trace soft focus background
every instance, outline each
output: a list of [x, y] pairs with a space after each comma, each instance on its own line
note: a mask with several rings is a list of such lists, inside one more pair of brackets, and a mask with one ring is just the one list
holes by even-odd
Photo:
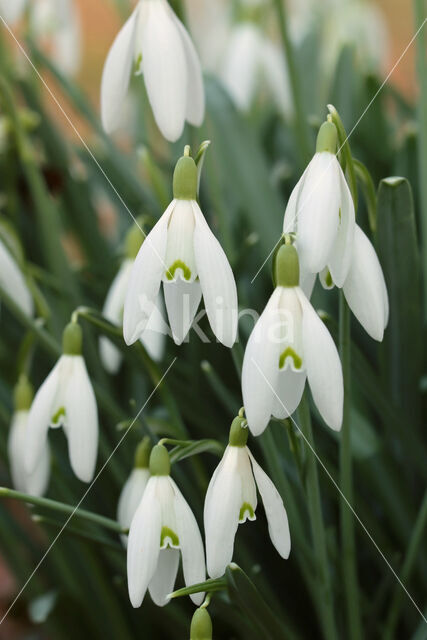
[[[326, 116], [326, 103], [335, 104], [349, 133], [416, 32], [416, 23], [411, 0], [289, 0], [285, 6], [303, 99], [306, 151], [295, 137], [295, 110], [273, 2], [214, 0], [170, 1], [189, 27], [206, 71], [207, 117], [200, 132], [189, 128], [177, 145], [166, 145], [155, 128], [141, 82], [135, 79], [120, 130], [112, 142], [101, 130], [99, 115], [100, 78], [108, 49], [134, 3], [123, 0], [75, 0], [80, 33], [64, 65], [54, 53], [50, 29], [35, 34], [23, 19], [10, 26], [80, 134], [134, 215], [144, 215], [151, 226], [170, 199], [172, 169], [185, 143], [211, 139], [202, 180], [201, 206], [225, 249], [237, 278], [240, 305], [262, 311], [271, 290], [269, 262], [251, 286], [251, 281], [280, 234], [285, 203], [314, 148], [316, 130]], [[371, 170], [375, 191], [382, 179], [396, 174], [409, 180], [396, 190], [384, 187], [378, 203], [383, 213], [375, 231], [363, 192], [358, 219], [376, 245], [389, 288], [392, 315], [383, 345], [374, 344], [354, 321], [352, 328], [354, 507], [422, 610], [427, 611], [427, 554], [425, 528], [427, 464], [423, 295], [420, 255], [426, 255], [421, 233], [427, 210], [421, 191], [427, 175], [419, 175], [419, 84], [412, 45], [350, 138], [353, 153]], [[22, 344], [28, 334], [36, 336], [31, 378], [37, 388], [56, 360], [55, 346], [72, 311], [81, 303], [99, 310], [118, 267], [124, 234], [131, 224], [128, 212], [107, 184], [90, 155], [4, 27], [0, 26], [1, 118], [8, 119], [0, 135], [0, 213], [17, 231], [39, 292], [38, 312], [46, 322], [32, 326], [2, 303], [0, 361], [0, 485], [10, 486], [6, 442]], [[159, 436], [215, 438], [225, 443], [232, 414], [241, 406], [239, 376], [241, 357], [252, 324], [242, 321], [239, 342], [232, 353], [213, 343], [205, 346], [195, 338], [178, 350], [169, 340], [164, 362], [157, 368], [149, 359], [124, 349], [126, 361], [118, 376], [107, 376], [97, 354], [99, 328], [83, 321], [88, 369], [97, 386], [102, 435], [99, 468], [173, 356], [178, 355], [177, 367], [84, 502], [84, 508], [114, 518], [119, 492], [131, 469], [135, 444], [148, 427]], [[147, 597], [141, 609], [133, 612], [127, 598], [125, 555], [117, 536], [77, 521], [65, 531], [0, 628], [0, 639], [99, 638], [187, 639], [193, 608], [187, 598], [158, 610]], [[293, 550], [287, 563], [281, 561], [268, 541], [264, 515], [240, 528], [235, 556], [286, 628], [286, 639], [321, 638], [322, 595], [301, 570], [311, 545], [304, 466], [309, 454], [292, 428], [274, 423], [251, 447], [280, 490], [289, 512]], [[357, 557], [365, 638], [427, 639], [426, 626], [367, 536], [356, 524]], [[0, 504], [0, 613], [6, 610], [63, 523], [62, 517], [3, 498]], [[339, 501], [335, 488], [319, 469], [339, 638], [347, 639], [339, 560]], [[223, 593], [213, 600], [214, 639], [260, 638], [244, 610]], [[201, 523], [203, 496], [217, 458], [206, 454], [176, 466], [176, 478]], [[62, 435], [51, 432], [54, 453], [53, 472], [48, 496], [74, 506], [86, 489], [70, 473]], [[314, 413], [315, 446], [334, 478], [338, 475], [338, 442]], [[314, 294], [315, 305], [325, 311], [331, 333], [337, 334], [337, 292], [326, 295], [319, 287]], [[24, 139], [34, 163], [20, 147], [12, 112], [21, 113]], [[34, 512], [45, 520], [34, 522]]]

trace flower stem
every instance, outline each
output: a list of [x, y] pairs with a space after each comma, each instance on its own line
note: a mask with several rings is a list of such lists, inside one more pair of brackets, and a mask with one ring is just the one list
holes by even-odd
[[288, 22], [285, 13], [285, 6], [282, 0], [273, 0], [277, 15], [284, 53], [285, 60], [287, 65], [293, 98], [295, 113], [295, 121], [296, 135], [302, 162], [304, 165], [310, 160], [310, 143], [307, 124], [299, 79], [297, 66], [295, 57], [287, 26]]
[[45, 498], [33, 496], [4, 487], [0, 487], [0, 497], [16, 499], [36, 506], [41, 507], [68, 514], [73, 514], [73, 516], [87, 520], [119, 533], [126, 533], [119, 523], [111, 519], [83, 509], [76, 509], [75, 506], [66, 504], [61, 502]]
[[[325, 529], [323, 518], [317, 464], [316, 457], [311, 449], [307, 447], [307, 465], [306, 486], [309, 514], [311, 525], [313, 543], [317, 564], [318, 579], [321, 593], [319, 612], [321, 619], [324, 636], [326, 640], [336, 640], [338, 636], [336, 631], [333, 598], [327, 552]], [[305, 391], [298, 410], [301, 431], [314, 451], [315, 449], [309, 406]]]
[[[339, 345], [344, 381], [344, 400], [343, 419], [340, 446], [340, 487], [347, 501], [352, 505], [353, 497], [352, 462], [350, 420], [351, 384], [350, 377], [350, 311], [342, 291], [340, 293]], [[361, 640], [363, 636], [361, 623], [355, 549], [354, 519], [346, 501], [342, 498], [340, 504], [341, 546], [341, 563], [346, 603], [348, 630], [348, 637], [352, 640]]]

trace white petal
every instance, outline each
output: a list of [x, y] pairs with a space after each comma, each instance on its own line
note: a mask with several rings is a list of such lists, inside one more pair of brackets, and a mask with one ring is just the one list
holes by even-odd
[[296, 232], [297, 228], [297, 209], [299, 197], [309, 169], [310, 165], [308, 165], [301, 177], [293, 189], [289, 198], [286, 208], [284, 217], [283, 230], [284, 234], [292, 233]]
[[349, 273], [343, 287], [345, 297], [353, 313], [367, 332], [373, 339], [381, 341], [388, 318], [388, 297], [383, 272], [374, 248], [368, 238], [360, 227], [356, 224], [353, 257]]
[[252, 467], [257, 485], [259, 491], [262, 499], [267, 519], [270, 537], [273, 544], [280, 555], [285, 559], [289, 557], [291, 543], [288, 520], [285, 508], [282, 500], [272, 481], [258, 464], [248, 449], [247, 450], [252, 463]]
[[172, 10], [169, 8], [173, 19], [181, 36], [184, 50], [187, 67], [187, 92], [186, 115], [187, 121], [195, 126], [200, 126], [203, 122], [205, 110], [205, 98], [202, 73], [200, 62], [196, 51], [192, 41], [187, 31], [184, 26]]
[[160, 550], [158, 562], [155, 573], [148, 587], [150, 595], [154, 603], [160, 607], [164, 606], [171, 600], [167, 596], [173, 591], [179, 564], [179, 550], [170, 548]]
[[131, 473], [122, 490], [119, 498], [117, 510], [117, 519], [121, 526], [126, 529], [129, 528], [133, 517], [141, 501], [150, 476], [148, 469], [140, 468], [134, 468]]
[[101, 114], [103, 126], [106, 132], [109, 133], [116, 129], [120, 123], [122, 107], [128, 89], [134, 56], [134, 48], [135, 34], [138, 15], [138, 6], [122, 28], [114, 41], [112, 46], [108, 54], [103, 70], [101, 88]]
[[338, 287], [342, 287], [349, 271], [353, 253], [353, 245], [355, 229], [355, 215], [354, 206], [350, 191], [341, 169], [339, 167], [339, 176], [341, 188], [341, 206], [340, 210], [341, 214], [337, 236], [328, 263], [329, 268], [334, 284]]
[[[175, 493], [174, 505], [177, 525], [177, 533], [179, 538], [182, 557], [183, 571], [186, 586], [188, 586], [202, 582], [206, 579], [205, 558], [202, 539], [197, 522], [192, 511], [173, 480], [171, 480]], [[198, 593], [190, 596], [193, 602], [198, 606], [201, 604], [204, 598], [204, 593]]]
[[246, 21], [237, 25], [231, 32], [224, 55], [223, 68], [221, 72], [221, 79], [238, 108], [244, 111], [249, 109], [254, 95], [260, 64], [260, 57], [262, 45], [262, 41], [259, 29], [252, 24]]
[[176, 204], [173, 200], [162, 216], [145, 239], [139, 251], [133, 266], [124, 305], [123, 329], [125, 342], [129, 345], [135, 342], [145, 330], [159, 292], [162, 275], [165, 269], [165, 257], [167, 241], [167, 228], [170, 216]]
[[22, 311], [28, 316], [33, 316], [34, 307], [32, 297], [21, 271], [10, 253], [0, 240], [0, 285]]
[[142, 67], [148, 96], [155, 119], [164, 137], [171, 142], [177, 141], [183, 132], [187, 103], [187, 88], [188, 74], [183, 42], [178, 27], [170, 17], [168, 7], [164, 0], [149, 3], [147, 14], [141, 27]]
[[[195, 224], [192, 202], [188, 200], [181, 200], [176, 200], [174, 209], [169, 222], [166, 255], [165, 259], [166, 267], [166, 271], [163, 276], [163, 281], [169, 281], [180, 275], [188, 281], [194, 281], [197, 276], [197, 270], [195, 261], [193, 237]], [[185, 265], [185, 268], [177, 267], [177, 263]]]
[[174, 341], [178, 346], [182, 343], [186, 337], [190, 329], [199, 306], [202, 294], [201, 286], [199, 281], [186, 282], [179, 277], [175, 282], [164, 282], [163, 286], [168, 317]]
[[289, 417], [298, 407], [304, 390], [306, 378], [306, 371], [297, 372], [289, 368], [280, 371], [277, 380], [276, 393], [275, 400], [273, 404], [272, 414], [279, 419], [283, 419]]
[[85, 362], [82, 356], [73, 356], [74, 361], [72, 374], [68, 382], [65, 397], [65, 410], [69, 453], [71, 466], [77, 477], [84, 482], [90, 482], [94, 474], [97, 456], [98, 438], [98, 414], [95, 396], [86, 368]]
[[46, 440], [46, 445], [43, 450], [39, 460], [33, 472], [26, 477], [26, 492], [34, 496], [42, 496], [46, 493], [49, 482], [50, 474], [50, 461], [51, 463], [50, 448], [48, 443]]
[[315, 153], [310, 165], [298, 198], [296, 216], [299, 255], [301, 261], [309, 272], [318, 274], [326, 265], [336, 238], [339, 224], [339, 213], [341, 196], [339, 171], [340, 167], [335, 155], [327, 152]]
[[127, 555], [127, 570], [129, 595], [132, 606], [136, 608], [140, 606], [144, 598], [146, 590], [155, 573], [158, 562], [160, 550], [161, 518], [161, 508], [156, 496], [157, 477], [151, 477], [148, 483], [141, 502], [131, 523], [128, 542]]
[[[103, 315], [112, 323], [118, 326], [122, 325], [124, 302], [127, 288], [132, 269], [133, 261], [126, 259], [122, 264], [109, 289], [103, 308]], [[106, 337], [102, 336], [99, 341], [100, 354], [101, 360], [104, 366], [109, 373], [114, 374], [118, 372], [122, 359], [122, 355], [119, 349]]]
[[343, 402], [343, 377], [340, 359], [334, 342], [329, 332], [300, 288], [297, 290], [303, 311], [303, 331], [304, 355], [308, 380], [315, 404], [326, 423], [334, 430], [339, 431], [342, 424]]
[[254, 328], [249, 338], [245, 351], [242, 370], [242, 391], [244, 407], [250, 430], [255, 435], [260, 435], [264, 430], [269, 422], [274, 404], [274, 393], [272, 389], [276, 389], [277, 380], [279, 373], [279, 360], [281, 345], [272, 333], [272, 328], [278, 326], [278, 307], [281, 295], [281, 288], [276, 288]]
[[13, 414], [8, 440], [8, 457], [13, 485], [18, 491], [27, 492], [27, 474], [25, 470], [24, 463], [25, 443], [26, 429], [28, 417], [28, 411], [18, 411]]
[[212, 579], [223, 575], [227, 566], [231, 562], [233, 555], [234, 541], [237, 530], [242, 499], [242, 491], [241, 480], [237, 467], [238, 458], [234, 447], [228, 447], [218, 470], [212, 479], [206, 497], [204, 511], [204, 522], [206, 542], [207, 566], [208, 574]]
[[[247, 520], [256, 520], [257, 497], [256, 488], [252, 469], [248, 455], [248, 451], [246, 447], [234, 447], [236, 456], [237, 453], [237, 462], [238, 470], [241, 480], [242, 494], [241, 503], [239, 511], [239, 524], [243, 523]], [[245, 505], [246, 502], [246, 505], [250, 505], [253, 511], [253, 516], [246, 508], [242, 514], [242, 509]]]
[[165, 349], [166, 337], [169, 333], [169, 328], [164, 319], [164, 305], [160, 293], [159, 293], [152, 313], [147, 323], [147, 326], [140, 339], [149, 356], [155, 361], [158, 362], [162, 360]]
[[54, 411], [55, 398], [58, 390], [60, 379], [60, 371], [62, 358], [61, 357], [35, 395], [29, 414], [27, 427], [26, 442], [25, 465], [27, 473], [33, 473], [42, 456], [46, 446], [47, 433]]
[[195, 216], [196, 225], [194, 233], [194, 247], [197, 269], [199, 276], [206, 310], [210, 325], [217, 339], [226, 346], [230, 347], [235, 343], [237, 332], [238, 312], [237, 291], [233, 273], [223, 249], [211, 231], [197, 203], [193, 201], [193, 208]]
[[1, 14], [7, 24], [11, 26], [20, 19], [27, 3], [27, 0], [2, 0], [0, 7]]

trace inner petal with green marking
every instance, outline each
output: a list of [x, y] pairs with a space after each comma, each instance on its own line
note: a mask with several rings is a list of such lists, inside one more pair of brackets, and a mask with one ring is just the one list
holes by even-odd
[[177, 270], [181, 270], [182, 275], [185, 280], [190, 281], [192, 273], [190, 268], [181, 260], [175, 260], [175, 262], [170, 266], [166, 272], [166, 278], [170, 281], [175, 279], [175, 273]]
[[60, 407], [57, 411], [52, 417], [51, 419], [51, 423], [52, 427], [57, 427], [61, 426], [64, 422], [66, 413], [64, 407]]
[[197, 270], [194, 251], [194, 230], [195, 226], [194, 215], [191, 202], [184, 200], [176, 200], [176, 204], [170, 218], [167, 234], [167, 245], [166, 247], [164, 281], [174, 281], [178, 276], [187, 282], [194, 281], [197, 277]]
[[161, 531], [160, 542], [160, 549], [164, 549], [168, 547], [175, 548], [179, 548], [179, 539], [177, 534], [173, 530], [166, 526], [163, 526]]
[[286, 366], [288, 359], [289, 359], [292, 368], [299, 371], [302, 367], [302, 357], [299, 356], [291, 346], [287, 346], [285, 350], [280, 354], [279, 361], [279, 368], [282, 369]]
[[239, 516], [239, 522], [243, 522], [247, 519], [251, 520], [255, 520], [255, 513], [253, 508], [248, 502], [244, 502], [241, 507], [240, 509]]

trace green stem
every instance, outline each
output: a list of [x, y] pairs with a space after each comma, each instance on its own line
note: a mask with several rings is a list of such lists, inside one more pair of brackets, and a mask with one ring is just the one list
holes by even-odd
[[273, 0], [277, 15], [284, 53], [285, 57], [285, 61], [287, 65], [293, 98], [295, 113], [295, 129], [297, 141], [303, 164], [306, 164], [309, 160], [311, 155], [310, 150], [310, 141], [308, 133], [307, 121], [304, 108], [298, 70], [294, 53], [288, 30], [288, 22], [285, 7], [283, 0]]
[[426, 52], [427, 46], [426, 28], [425, 21], [427, 16], [425, 0], [414, 0], [414, 12], [416, 27], [420, 32], [415, 40], [416, 52], [416, 64], [420, 93], [418, 103], [418, 124], [419, 132], [418, 151], [421, 200], [421, 222], [422, 244], [424, 248], [422, 252], [423, 258], [424, 292], [424, 309], [427, 314], [427, 204], [427, 183], [426, 179], [427, 171], [427, 56]]
[[76, 509], [75, 506], [49, 499], [33, 496], [4, 487], [0, 487], [0, 497], [16, 499], [36, 506], [68, 514], [72, 514], [73, 516], [87, 520], [114, 531], [118, 533], [126, 533], [119, 523], [111, 519], [83, 509]]
[[[406, 584], [411, 574], [418, 555], [419, 548], [424, 538], [424, 533], [427, 526], [427, 490], [426, 490], [413, 530], [401, 570], [400, 575], [403, 584]], [[396, 583], [388, 615], [386, 619], [384, 634], [384, 640], [392, 640], [395, 636], [395, 628], [398, 621], [403, 597], [404, 593], [400, 584]]]
[[[344, 396], [343, 419], [340, 446], [340, 485], [342, 492], [349, 503], [353, 503], [352, 457], [351, 444], [350, 419], [351, 386], [350, 377], [350, 310], [341, 291], [340, 296], [339, 347], [344, 379]], [[358, 585], [356, 563], [354, 521], [353, 515], [345, 499], [341, 498], [340, 505], [341, 545], [341, 557], [348, 626], [348, 637], [352, 640], [361, 640], [363, 636], [361, 622]]]
[[317, 564], [318, 581], [322, 596], [319, 611], [325, 640], [336, 640], [338, 636], [336, 631], [333, 598], [327, 551], [325, 528], [323, 518], [317, 465], [310, 413], [308, 402], [305, 391], [299, 407], [298, 412], [301, 430], [312, 449], [307, 447], [307, 463], [306, 486], [308, 506], [313, 542]]

